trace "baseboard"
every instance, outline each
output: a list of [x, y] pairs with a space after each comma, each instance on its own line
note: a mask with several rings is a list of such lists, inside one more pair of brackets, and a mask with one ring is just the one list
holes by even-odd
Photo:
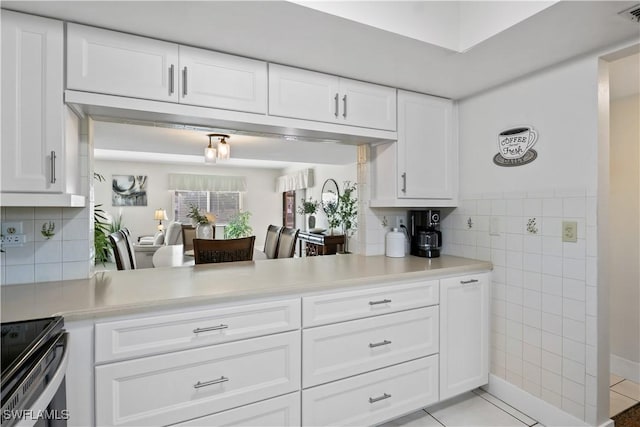
[[614, 374], [635, 382], [640, 384], [640, 363], [636, 362], [611, 354], [610, 357], [610, 372]]
[[[489, 384], [483, 387], [488, 392], [529, 416], [533, 418], [546, 427], [559, 426], [567, 427], [572, 426], [580, 427], [589, 426], [586, 422], [577, 418], [570, 414], [565, 412], [541, 399], [496, 376], [491, 374], [489, 380]], [[614, 427], [610, 419], [609, 422], [602, 425], [601, 427]]]

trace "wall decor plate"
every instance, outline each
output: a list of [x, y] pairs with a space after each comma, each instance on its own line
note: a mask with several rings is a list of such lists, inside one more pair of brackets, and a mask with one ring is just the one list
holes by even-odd
[[522, 157], [514, 159], [506, 159], [499, 153], [493, 157], [493, 161], [496, 165], [506, 167], [520, 166], [525, 165], [534, 161], [537, 157], [537, 152], [533, 149], [529, 149]]

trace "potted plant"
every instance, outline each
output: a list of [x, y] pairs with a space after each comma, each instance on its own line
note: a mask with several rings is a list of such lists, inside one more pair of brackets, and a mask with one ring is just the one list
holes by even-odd
[[189, 212], [186, 216], [191, 219], [196, 229], [196, 238], [201, 239], [207, 239], [212, 240], [215, 235], [214, 231], [216, 216], [209, 212], [202, 214], [197, 206], [191, 203], [189, 207]]
[[328, 225], [330, 234], [333, 235], [333, 230], [339, 226], [341, 221], [338, 212], [338, 203], [335, 201], [330, 201], [323, 204], [324, 210], [327, 216]]
[[303, 199], [300, 206], [298, 208], [296, 213], [307, 216], [307, 220], [306, 222], [308, 226], [308, 230], [315, 229], [316, 220], [315, 215], [317, 211], [319, 205], [319, 201], [314, 201], [311, 195], [307, 201]]
[[348, 242], [353, 233], [357, 228], [357, 214], [358, 210], [356, 194], [356, 183], [352, 183], [349, 181], [345, 181], [343, 191], [338, 197], [338, 203], [337, 212], [345, 237], [344, 252], [349, 254], [348, 247]]
[[251, 213], [247, 211], [236, 214], [225, 227], [225, 238], [230, 239], [247, 237], [251, 236], [253, 232], [252, 228], [249, 224], [249, 220]]

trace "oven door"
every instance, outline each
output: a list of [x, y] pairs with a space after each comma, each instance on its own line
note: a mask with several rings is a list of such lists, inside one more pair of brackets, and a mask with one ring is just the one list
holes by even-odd
[[35, 363], [31, 364], [30, 370], [20, 385], [15, 397], [17, 403], [12, 410], [3, 409], [2, 420], [2, 427], [18, 426], [22, 427], [41, 426], [61, 427], [66, 426], [69, 416], [66, 406], [66, 399], [65, 378], [68, 360], [67, 332], [62, 332], [49, 342], [47, 346], [40, 354]]

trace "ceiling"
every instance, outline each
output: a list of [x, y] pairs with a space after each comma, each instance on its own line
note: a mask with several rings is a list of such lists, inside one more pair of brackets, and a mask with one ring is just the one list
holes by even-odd
[[[521, 14], [514, 26], [502, 17], [489, 20], [488, 11], [505, 11], [516, 2], [379, 2], [357, 1], [361, 8], [382, 7], [380, 3], [389, 3], [406, 11], [416, 7], [435, 24], [442, 19], [434, 14], [437, 10], [458, 11], [457, 38], [451, 44], [423, 41], [414, 36], [397, 34], [405, 25], [398, 17], [403, 14], [386, 14], [394, 24], [373, 26], [354, 21], [355, 13], [348, 19], [290, 2], [280, 1], [2, 1], [2, 7], [6, 8], [264, 60], [454, 99], [465, 98], [569, 59], [625, 42], [640, 41], [640, 24], [621, 17], [617, 13], [634, 5], [638, 1], [564, 1], [530, 9], [528, 18]], [[136, 155], [142, 160], [165, 161], [202, 162], [201, 153], [207, 140], [203, 132], [96, 122], [96, 137], [97, 158], [132, 159]], [[250, 166], [283, 167], [289, 162], [326, 163], [355, 162], [355, 148], [334, 144], [234, 135], [232, 139], [232, 165], [244, 158]], [[463, 36], [459, 26], [477, 24], [478, 35], [485, 38], [471, 47], [470, 36]], [[493, 21], [499, 22], [501, 31], [493, 35], [485, 29]]]

